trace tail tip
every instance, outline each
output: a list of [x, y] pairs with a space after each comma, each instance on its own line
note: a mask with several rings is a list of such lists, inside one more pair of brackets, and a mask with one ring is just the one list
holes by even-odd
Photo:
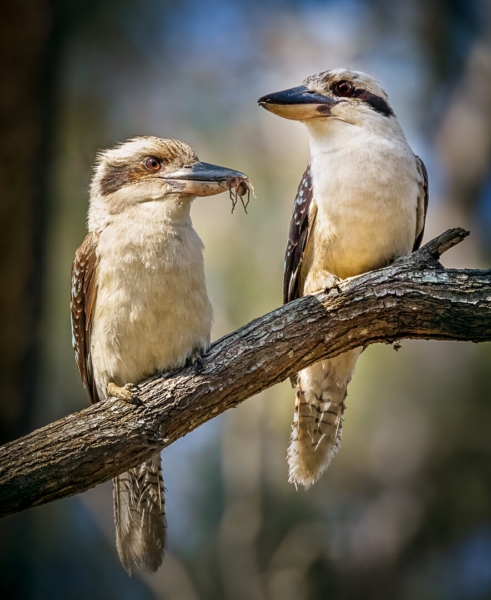
[[335, 444], [328, 449], [320, 448], [313, 452], [308, 450], [308, 453], [301, 443], [293, 439], [288, 449], [287, 458], [289, 470], [288, 475], [288, 481], [296, 486], [301, 485], [307, 490], [318, 481], [329, 466], [334, 455], [339, 450], [339, 444]]

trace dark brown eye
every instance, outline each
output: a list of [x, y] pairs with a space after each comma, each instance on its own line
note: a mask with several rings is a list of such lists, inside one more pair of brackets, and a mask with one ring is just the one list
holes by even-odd
[[157, 158], [153, 157], [148, 157], [145, 161], [145, 166], [147, 170], [154, 172], [159, 171], [161, 168], [161, 163]]
[[343, 96], [348, 96], [352, 93], [353, 89], [353, 88], [352, 84], [348, 81], [341, 81], [336, 84], [334, 88], [334, 92], [336, 95]]

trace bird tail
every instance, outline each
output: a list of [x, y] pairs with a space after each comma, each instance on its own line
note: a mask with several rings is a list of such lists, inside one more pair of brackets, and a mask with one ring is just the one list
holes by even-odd
[[290, 442], [287, 455], [289, 468], [289, 482], [302, 485], [307, 488], [314, 484], [328, 467], [335, 453], [339, 450], [342, 434], [342, 424], [348, 385], [354, 370], [361, 348], [357, 348], [334, 358], [320, 362], [298, 373], [294, 417]]
[[164, 499], [164, 487], [162, 474], [160, 452], [149, 460], [121, 475], [115, 478], [113, 484], [113, 499], [117, 549], [121, 563], [130, 576], [134, 569], [156, 571], [162, 563], [166, 538], [166, 519]]

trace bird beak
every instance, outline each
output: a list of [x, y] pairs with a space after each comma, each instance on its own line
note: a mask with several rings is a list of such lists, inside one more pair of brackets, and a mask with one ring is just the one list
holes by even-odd
[[267, 110], [277, 115], [287, 119], [303, 121], [309, 119], [330, 116], [330, 112], [332, 105], [336, 104], [337, 100], [309, 90], [304, 85], [292, 88], [263, 96], [258, 100], [258, 104]]
[[172, 188], [176, 192], [190, 194], [196, 196], [209, 196], [218, 194], [232, 187], [236, 187], [242, 182], [248, 182], [248, 176], [238, 171], [202, 162], [197, 162], [193, 164], [184, 166], [180, 170], [161, 176]]

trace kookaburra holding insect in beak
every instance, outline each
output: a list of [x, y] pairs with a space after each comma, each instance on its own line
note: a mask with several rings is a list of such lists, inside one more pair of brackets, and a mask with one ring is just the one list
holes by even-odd
[[[364, 73], [343, 69], [337, 69], [308, 77], [301, 86], [264, 96], [258, 100], [261, 106], [279, 116], [304, 122], [309, 132], [311, 159], [300, 184], [294, 206], [285, 261], [284, 302], [334, 286], [338, 278], [348, 278], [386, 265], [418, 248], [422, 240], [428, 201], [427, 176], [423, 162], [411, 150], [385, 93], [374, 79]], [[290, 481], [308, 487], [315, 483], [328, 466], [340, 443], [347, 387], [362, 349], [358, 348], [298, 372], [293, 430], [288, 455]]]
[[[137, 402], [137, 384], [151, 375], [182, 366], [189, 360], [198, 365], [202, 354], [209, 346], [213, 312], [206, 289], [201, 241], [191, 224], [190, 209], [194, 196], [210, 196], [237, 186], [248, 186], [247, 176], [239, 172], [200, 162], [191, 148], [180, 141], [150, 137], [137, 137], [99, 155], [91, 186], [88, 225], [89, 232], [76, 254], [72, 271], [72, 328], [76, 360], [81, 377], [93, 403], [113, 396], [131, 402]], [[166, 525], [160, 453], [151, 459], [114, 480], [114, 513], [118, 554], [127, 573], [140, 568], [154, 571], [160, 566], [164, 552]]]

